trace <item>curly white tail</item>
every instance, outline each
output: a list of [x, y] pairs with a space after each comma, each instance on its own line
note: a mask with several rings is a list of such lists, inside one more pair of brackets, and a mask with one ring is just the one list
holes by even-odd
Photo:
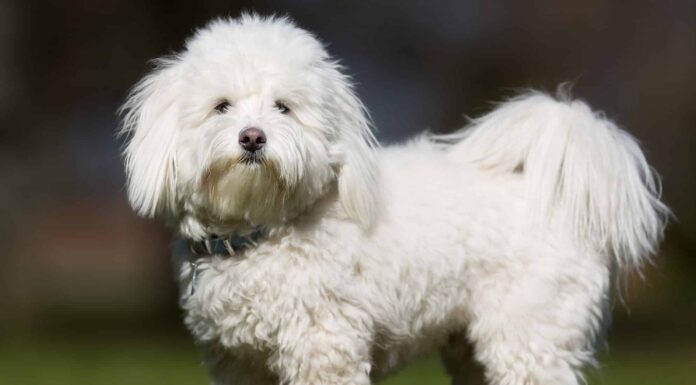
[[539, 92], [530, 92], [508, 101], [490, 113], [473, 121], [469, 129], [443, 139], [459, 142], [449, 150], [456, 159], [474, 162], [485, 168], [509, 172], [523, 172], [530, 201], [535, 212], [547, 218], [551, 215], [562, 220], [574, 231], [579, 239], [606, 254], [612, 255], [622, 269], [639, 269], [656, 250], [670, 211], [659, 199], [660, 191], [659, 179], [648, 164], [636, 140], [601, 114], [593, 112], [584, 102], [563, 97], [560, 101]]

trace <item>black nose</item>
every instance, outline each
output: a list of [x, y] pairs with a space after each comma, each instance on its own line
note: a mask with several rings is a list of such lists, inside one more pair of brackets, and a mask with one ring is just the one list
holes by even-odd
[[254, 152], [262, 148], [266, 142], [266, 138], [265, 134], [261, 129], [254, 127], [249, 127], [242, 130], [239, 134], [239, 142], [242, 148], [250, 152]]

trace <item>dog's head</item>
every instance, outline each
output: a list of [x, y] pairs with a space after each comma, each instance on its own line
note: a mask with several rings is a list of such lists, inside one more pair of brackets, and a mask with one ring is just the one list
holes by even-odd
[[242, 221], [256, 225], [283, 222], [307, 209], [336, 184], [340, 203], [346, 215], [364, 225], [371, 223], [376, 204], [376, 180], [373, 149], [374, 141], [363, 105], [354, 93], [348, 77], [340, 72], [340, 66], [330, 57], [317, 39], [284, 18], [263, 18], [256, 16], [243, 16], [237, 19], [221, 19], [212, 22], [187, 41], [183, 52], [157, 61], [156, 68], [135, 86], [124, 106], [124, 131], [129, 135], [125, 153], [129, 199], [135, 210], [143, 216], [178, 218], [193, 215], [213, 221]]

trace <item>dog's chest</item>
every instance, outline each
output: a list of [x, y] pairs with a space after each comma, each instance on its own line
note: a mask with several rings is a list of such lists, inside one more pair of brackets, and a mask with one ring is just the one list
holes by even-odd
[[213, 343], [235, 351], [248, 349], [267, 351], [276, 349], [283, 334], [299, 326], [292, 323], [304, 322], [320, 309], [326, 309], [336, 305], [337, 291], [347, 286], [341, 276], [353, 272], [341, 264], [338, 250], [332, 250], [331, 258], [326, 257], [324, 252], [307, 248], [301, 249], [294, 245], [283, 248], [273, 248], [262, 245], [258, 249], [240, 256], [218, 256], [196, 259], [197, 271], [194, 276], [190, 259], [182, 259], [178, 264], [182, 307], [185, 312], [185, 323], [197, 341], [203, 343]]
[[185, 322], [195, 338], [200, 342], [220, 344], [228, 348], [239, 347], [268, 350], [274, 343], [279, 325], [277, 314], [279, 305], [280, 290], [283, 286], [283, 275], [262, 263], [252, 264], [248, 261], [231, 257], [209, 257], [199, 259], [194, 273], [194, 266], [182, 264], [182, 276], [188, 276], [188, 281], [183, 286], [181, 292], [181, 303], [185, 313]]

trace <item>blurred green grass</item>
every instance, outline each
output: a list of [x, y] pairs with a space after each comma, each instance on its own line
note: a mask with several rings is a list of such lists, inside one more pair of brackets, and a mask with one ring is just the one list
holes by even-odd
[[[23, 385], [72, 385], [76, 384], [99, 385], [146, 384], [151, 385], [208, 384], [206, 373], [200, 362], [199, 353], [188, 340], [176, 339], [138, 340], [125, 339], [104, 343], [73, 341], [42, 341], [2, 343], [0, 347], [0, 382], [4, 384]], [[696, 383], [693, 363], [696, 362], [696, 347], [678, 350], [666, 348], [641, 347], [632, 349], [624, 347], [612, 351], [611, 355], [602, 359], [602, 369], [589, 375], [589, 384], [620, 385], [682, 385]], [[399, 374], [381, 383], [383, 385], [444, 385], [448, 383], [437, 356], [433, 355], [415, 363]]]

